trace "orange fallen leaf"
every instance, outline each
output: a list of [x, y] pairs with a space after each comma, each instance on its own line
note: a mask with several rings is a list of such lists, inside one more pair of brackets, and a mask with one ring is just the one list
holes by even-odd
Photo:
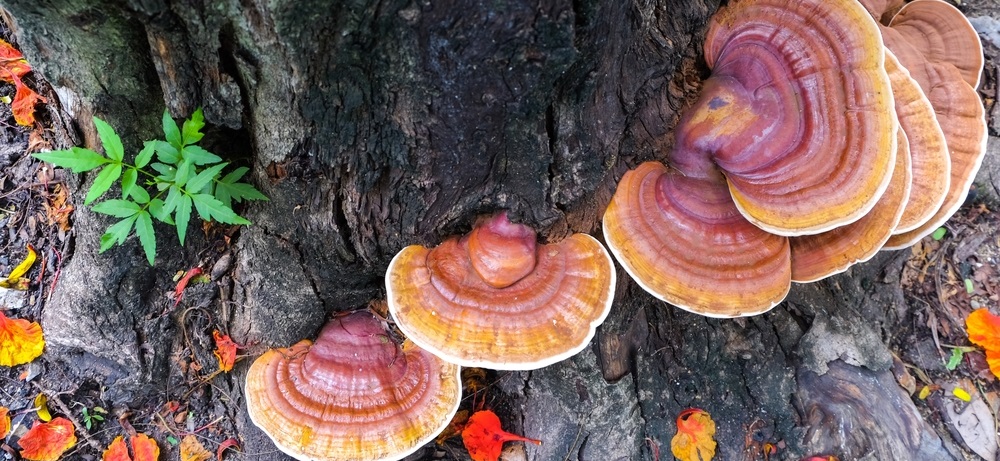
[[218, 330], [213, 330], [213, 336], [216, 346], [214, 353], [219, 362], [219, 368], [224, 372], [230, 372], [236, 360], [237, 346], [232, 340], [230, 336], [219, 332]]
[[158, 446], [155, 440], [142, 433], [140, 433], [131, 439], [134, 455], [134, 461], [157, 461], [159, 457], [160, 451]]
[[11, 75], [18, 77], [24, 76], [32, 69], [24, 58], [21, 52], [16, 49], [8, 42], [0, 39], [0, 67], [7, 72], [0, 72], [0, 79], [9, 83], [14, 83]]
[[989, 366], [994, 375], [1000, 377], [1000, 317], [993, 314], [986, 308], [981, 308], [970, 313], [966, 320], [966, 327], [970, 342], [983, 348], [986, 352], [986, 358]]
[[183, 438], [180, 444], [180, 455], [181, 461], [207, 461], [212, 458], [212, 454], [206, 449], [194, 435], [188, 435]]
[[463, 442], [471, 457], [475, 461], [496, 461], [500, 455], [503, 443], [507, 441], [523, 441], [541, 445], [541, 441], [520, 436], [502, 430], [501, 423], [496, 414], [489, 410], [475, 412], [470, 418], [462, 433]]
[[9, 367], [30, 362], [42, 354], [44, 347], [44, 341], [40, 325], [36, 322], [30, 322], [24, 319], [9, 319], [0, 310], [0, 365]]
[[0, 438], [4, 438], [9, 434], [11, 427], [11, 420], [9, 414], [9, 409], [6, 407], [0, 407]]
[[102, 461], [133, 461], [129, 456], [127, 447], [122, 436], [117, 436], [102, 455]]
[[74, 446], [77, 441], [74, 431], [74, 425], [64, 417], [58, 417], [47, 423], [37, 422], [24, 434], [18, 442], [22, 448], [20, 454], [24, 459], [32, 461], [55, 461], [61, 457], [63, 453]]
[[21, 81], [19, 77], [14, 77], [16, 90], [15, 96], [12, 105], [12, 110], [16, 123], [23, 126], [31, 126], [35, 124], [34, 111], [35, 105], [40, 102], [45, 103], [47, 100], [31, 89]]
[[130, 457], [128, 450], [122, 436], [116, 437], [113, 442], [109, 445], [108, 449], [103, 452], [102, 461], [157, 461], [159, 457], [159, 449], [155, 441], [144, 434], [140, 433], [133, 437], [131, 440], [134, 457]]
[[239, 448], [239, 443], [236, 439], [232, 438], [228, 438], [221, 443], [217, 450], [216, 457], [217, 455], [217, 461], [222, 461], [223, 455], [226, 449], [232, 448], [237, 449]]
[[46, 100], [25, 85], [20, 79], [32, 69], [20, 52], [11, 46], [8, 42], [0, 40], [0, 79], [16, 86], [16, 93], [12, 105], [12, 109], [17, 123], [22, 125], [29, 126], [34, 124], [34, 106], [38, 101], [45, 102]]
[[670, 442], [673, 455], [682, 461], [708, 461], [714, 458], [716, 444], [714, 440], [715, 424], [708, 413], [700, 409], [690, 408], [681, 412], [676, 421], [678, 431]]

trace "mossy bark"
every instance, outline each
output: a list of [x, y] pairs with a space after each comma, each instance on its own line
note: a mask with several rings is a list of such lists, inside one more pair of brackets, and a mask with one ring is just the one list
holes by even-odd
[[[210, 329], [220, 326], [253, 355], [270, 346], [285, 346], [315, 333], [331, 312], [356, 308], [384, 296], [383, 272], [394, 253], [412, 243], [432, 245], [451, 234], [467, 231], [476, 217], [502, 208], [552, 241], [573, 232], [598, 233], [601, 216], [623, 171], [641, 161], [662, 158], [680, 109], [695, 96], [706, 69], [699, 59], [704, 27], [720, 0], [608, 1], [586, 0], [515, 0], [175, 1], [11, 0], [7, 2], [27, 57], [59, 93], [62, 109], [77, 122], [69, 138], [93, 146], [92, 114], [111, 122], [132, 149], [153, 136], [164, 106], [177, 118], [203, 106], [210, 128], [205, 143], [232, 162], [252, 167], [251, 179], [272, 200], [241, 209], [255, 225], [239, 230], [233, 247], [215, 255], [212, 238], [190, 230], [186, 248], [175, 245], [172, 230], [162, 230], [156, 268], [148, 268], [135, 242], [99, 256], [97, 239], [109, 222], [80, 206], [74, 217], [76, 248], [44, 313], [49, 359], [82, 377], [100, 381], [115, 402], [133, 407], [162, 397], [164, 383], [177, 383], [176, 354], [211, 358]], [[622, 273], [613, 313], [591, 347], [571, 360], [535, 372], [500, 374], [495, 388], [515, 429], [546, 442], [526, 449], [536, 459], [652, 459], [656, 450], [666, 459], [677, 413], [692, 405], [708, 410], [718, 423], [719, 459], [753, 459], [767, 442], [786, 446], [770, 459], [791, 459], [836, 447], [842, 459], [866, 459], [890, 446], [880, 438], [855, 438], [831, 448], [815, 431], [836, 431], [855, 423], [849, 405], [825, 410], [822, 378], [827, 362], [863, 373], [887, 393], [901, 392], [883, 371], [889, 366], [885, 328], [906, 305], [886, 273], [900, 267], [891, 255], [827, 283], [795, 288], [791, 299], [768, 314], [740, 321], [711, 320], [682, 312], [646, 295]], [[269, 441], [247, 421], [240, 396], [243, 361], [230, 377], [216, 378], [216, 389], [228, 391], [224, 411], [235, 420], [250, 459], [278, 459]], [[174, 271], [221, 259], [213, 285], [195, 288], [176, 311], [171, 298]], [[875, 407], [880, 416], [902, 418], [918, 429], [912, 459], [950, 459], [937, 435], [909, 408], [900, 417]], [[192, 324], [192, 311], [211, 320]], [[431, 447], [417, 456], [442, 456]], [[833, 416], [813, 422], [816, 410]]]

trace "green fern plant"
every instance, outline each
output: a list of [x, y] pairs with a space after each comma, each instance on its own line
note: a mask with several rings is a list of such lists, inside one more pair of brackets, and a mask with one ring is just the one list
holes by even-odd
[[240, 181], [249, 169], [242, 166], [224, 175], [223, 171], [229, 164], [216, 155], [197, 145], [204, 135], [201, 130], [205, 125], [202, 112], [199, 108], [179, 127], [165, 110], [162, 122], [165, 140], [146, 141], [132, 163], [126, 163], [122, 141], [109, 124], [94, 116], [94, 122], [105, 153], [79, 147], [32, 155], [38, 159], [78, 173], [100, 169], [85, 197], [84, 204], [89, 205], [104, 195], [117, 181], [121, 181], [121, 198], [105, 200], [93, 206], [93, 211], [121, 219], [102, 234], [100, 249], [102, 253], [116, 244], [123, 244], [133, 232], [137, 235], [149, 263], [153, 265], [157, 247], [153, 227], [153, 219], [175, 226], [180, 243], [184, 244], [186, 232], [194, 210], [202, 220], [237, 225], [250, 225], [249, 221], [234, 212], [231, 203], [249, 200], [267, 200], [266, 196], [251, 185]]

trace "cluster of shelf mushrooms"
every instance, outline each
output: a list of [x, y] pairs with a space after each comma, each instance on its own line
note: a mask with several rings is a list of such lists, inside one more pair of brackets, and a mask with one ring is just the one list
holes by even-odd
[[387, 322], [366, 310], [335, 317], [321, 332], [315, 343], [305, 340], [289, 348], [269, 351], [255, 361], [248, 372], [246, 390], [249, 415], [283, 452], [302, 460], [398, 460], [414, 452], [441, 432], [455, 415], [461, 396], [459, 366], [511, 370], [534, 370], [563, 360], [585, 349], [610, 310], [617, 277], [610, 255], [594, 237], [577, 233], [555, 244], [539, 244], [534, 229], [510, 222], [505, 212], [482, 219], [467, 236], [449, 238], [432, 250], [418, 245], [406, 247], [390, 262], [386, 277], [388, 311], [407, 338], [400, 344], [390, 332]]
[[704, 47], [705, 58], [712, 71], [699, 100], [683, 115], [676, 130], [676, 145], [667, 155], [668, 166], [655, 162], [645, 163], [625, 174], [603, 219], [606, 242], [628, 273], [652, 295], [687, 310], [715, 318], [762, 314], [784, 300], [792, 282], [810, 282], [838, 273], [884, 249], [905, 248], [942, 225], [962, 204], [985, 154], [987, 133], [983, 106], [976, 91], [984, 61], [978, 35], [960, 11], [942, 0], [915, 0], [903, 6], [902, 0], [747, 0], [731, 2], [711, 19]]
[[[964, 200], [985, 153], [986, 129], [983, 107], [976, 93], [983, 61], [979, 38], [959, 10], [940, 0], [864, 0], [732, 0], [712, 18], [704, 47], [706, 61], [713, 70], [698, 101], [682, 116], [667, 165], [650, 161], [625, 174], [604, 216], [604, 237], [614, 256], [638, 284], [654, 296], [692, 312], [715, 317], [754, 315], [772, 308], [786, 296], [792, 281], [809, 282], [843, 271], [884, 248], [906, 248], [944, 223]], [[500, 213], [480, 220], [468, 235], [448, 239], [434, 248], [407, 246], [390, 263], [386, 277], [388, 312], [407, 339], [398, 341], [385, 320], [366, 310], [334, 317], [315, 339], [265, 353], [249, 368], [246, 387], [249, 414], [282, 451], [300, 460], [398, 460], [414, 452], [448, 426], [461, 401], [460, 366], [510, 370], [532, 370], [564, 360], [585, 348], [610, 310], [616, 282], [613, 260], [598, 240], [580, 233], [553, 244], [538, 244], [535, 231]]]

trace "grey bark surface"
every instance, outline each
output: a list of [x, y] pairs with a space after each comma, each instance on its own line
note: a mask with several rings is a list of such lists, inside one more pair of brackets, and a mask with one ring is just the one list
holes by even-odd
[[[164, 104], [176, 118], [205, 107], [209, 148], [235, 163], [252, 167], [252, 180], [271, 200], [242, 210], [255, 224], [239, 231], [233, 251], [220, 256], [198, 251], [212, 244], [194, 231], [186, 248], [177, 247], [172, 232], [161, 232], [157, 266], [147, 267], [136, 242], [98, 256], [98, 238], [109, 222], [81, 207], [74, 216], [75, 248], [43, 317], [50, 362], [107, 387], [108, 398], [123, 406], [141, 405], [171, 393], [178, 380], [174, 359], [179, 350], [211, 359], [210, 324], [221, 324], [253, 355], [314, 335], [331, 312], [353, 309], [384, 296], [383, 272], [394, 254], [408, 244], [434, 245], [446, 236], [467, 231], [476, 216], [504, 208], [552, 241], [574, 232], [599, 233], [601, 216], [623, 171], [645, 160], [660, 158], [681, 108], [696, 95], [705, 68], [699, 57], [704, 28], [719, 0], [619, 1], [574, 0], [506, 1], [355, 0], [336, 2], [279, 0], [173, 1], [6, 0], [28, 59], [51, 83], [68, 118], [75, 120], [74, 140], [93, 147], [96, 139], [89, 117], [96, 114], [116, 127], [132, 150], [154, 135]], [[513, 430], [546, 442], [526, 449], [530, 460], [627, 460], [668, 459], [677, 413], [690, 406], [707, 409], [718, 424], [719, 460], [758, 459], [762, 441], [787, 444], [772, 460], [829, 452], [845, 459], [963, 459], [951, 438], [925, 421], [888, 371], [893, 362], [886, 343], [911, 306], [898, 287], [904, 254], [892, 252], [822, 283], [794, 287], [788, 300], [769, 313], [748, 319], [720, 321], [682, 312], [643, 293], [622, 270], [614, 310], [591, 347], [570, 360], [534, 372], [500, 373], [496, 383]], [[249, 359], [209, 388], [242, 438], [245, 459], [284, 459], [246, 417], [241, 388]], [[181, 309], [172, 310], [173, 272], [222, 257], [213, 285], [189, 289]], [[430, 446], [413, 459], [440, 455]]]

